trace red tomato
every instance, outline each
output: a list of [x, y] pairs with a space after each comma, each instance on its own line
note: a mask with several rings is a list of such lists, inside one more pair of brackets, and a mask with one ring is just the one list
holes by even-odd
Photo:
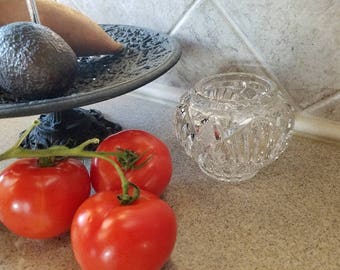
[[176, 223], [175, 216], [171, 208], [163, 201], [155, 195], [141, 190], [141, 195], [133, 204], [121, 206], [116, 196], [120, 193], [117, 191], [113, 192], [107, 191], [96, 194], [85, 201], [80, 207], [75, 214], [71, 229], [71, 240], [73, 249], [76, 259], [83, 270], [110, 270], [114, 269], [125, 270], [159, 270], [169, 258], [176, 240]]
[[0, 177], [0, 219], [7, 228], [16, 234], [29, 238], [33, 238], [40, 239], [54, 237], [69, 230], [72, 222], [73, 215], [82, 202], [89, 197], [90, 191], [90, 182], [88, 172], [82, 163], [75, 159], [65, 159], [59, 162], [55, 166], [49, 167], [40, 167], [36, 158], [19, 159], [1, 172]]
[[[120, 149], [126, 149], [131, 150], [140, 155], [144, 154], [140, 160], [135, 164], [137, 166], [143, 163], [151, 154], [151, 158], [146, 162], [142, 168], [131, 169], [126, 171], [125, 173], [127, 180], [136, 184], [141, 189], [151, 192], [159, 196], [164, 192], [171, 178], [172, 170], [172, 165], [170, 153], [166, 145], [158, 138], [151, 134], [141, 130], [125, 130], [112, 135], [103, 140], [98, 147], [96, 151], [110, 152], [114, 152]], [[99, 158], [93, 158], [91, 165], [90, 177], [93, 186], [96, 191], [111, 191], [121, 189], [121, 181], [116, 171], [110, 163]], [[113, 159], [117, 161], [116, 157], [111, 159]]]

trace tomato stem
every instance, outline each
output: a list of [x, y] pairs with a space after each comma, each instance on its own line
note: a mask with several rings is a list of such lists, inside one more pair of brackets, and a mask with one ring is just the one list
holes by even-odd
[[[139, 196], [139, 188], [134, 184], [127, 180], [121, 167], [109, 156], [124, 157], [129, 154], [120, 149], [118, 152], [104, 152], [96, 151], [96, 152], [85, 150], [86, 147], [91, 144], [97, 144], [101, 141], [96, 138], [90, 139], [75, 147], [71, 148], [62, 145], [54, 146], [44, 149], [24, 149], [21, 144], [27, 135], [40, 123], [39, 120], [35, 120], [32, 126], [22, 133], [16, 144], [0, 155], [0, 161], [15, 158], [39, 158], [39, 166], [53, 166], [56, 157], [67, 157], [90, 158], [100, 158], [110, 163], [117, 172], [121, 180], [122, 194], [118, 198], [123, 206], [133, 203]], [[130, 186], [133, 187], [133, 194], [129, 195], [128, 191]]]
[[[122, 194], [118, 196], [118, 200], [119, 199], [121, 204], [124, 205], [128, 205], [132, 203], [139, 198], [140, 191], [138, 187], [138, 186], [133, 183], [128, 181], [126, 178], [124, 173], [120, 167], [115, 161], [110, 158], [106, 156], [95, 156], [97, 157], [107, 161], [108, 162], [115, 168], [120, 178], [121, 182]], [[134, 191], [132, 196], [128, 193], [130, 185], [131, 187], [132, 186]], [[101, 153], [103, 152], [98, 152]]]
[[54, 157], [41, 157], [38, 159], [38, 163], [39, 167], [50, 167], [54, 165], [55, 165], [56, 158]]

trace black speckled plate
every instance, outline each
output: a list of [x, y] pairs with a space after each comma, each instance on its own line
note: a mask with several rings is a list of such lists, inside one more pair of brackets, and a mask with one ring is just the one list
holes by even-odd
[[64, 110], [91, 104], [116, 97], [136, 89], [154, 80], [163, 74], [176, 64], [180, 57], [181, 51], [178, 42], [167, 35], [143, 28], [133, 26], [121, 25], [102, 25], [105, 31], [114, 39], [120, 42], [124, 45], [124, 49], [120, 54], [88, 57], [83, 57], [78, 59], [79, 65], [79, 72], [73, 87], [65, 95], [55, 98], [46, 99], [31, 101], [26, 101], [16, 100], [3, 93], [0, 93], [0, 118], [23, 116]]

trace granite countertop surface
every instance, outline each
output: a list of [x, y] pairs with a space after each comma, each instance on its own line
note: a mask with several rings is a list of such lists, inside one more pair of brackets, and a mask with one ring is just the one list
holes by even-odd
[[[164, 270], [272, 269], [340, 269], [340, 149], [339, 145], [294, 135], [288, 148], [277, 161], [260, 171], [253, 179], [237, 184], [230, 184], [213, 180], [201, 172], [196, 164], [187, 156], [177, 142], [172, 127], [173, 106], [156, 103], [139, 98], [133, 93], [87, 107], [101, 110], [107, 119], [118, 122], [125, 128], [145, 129], [160, 138], [170, 147], [174, 168], [172, 179], [163, 197], [175, 211], [178, 223], [178, 235], [176, 245], [169, 262], [165, 265]], [[68, 234], [49, 240], [31, 240], [16, 236], [0, 225], [0, 269], [13, 270], [19, 269], [68, 270], [79, 269], [73, 257]], [[13, 144], [18, 133], [29, 126], [36, 116], [19, 118], [1, 119], [0, 150], [4, 151], [8, 146]], [[7, 165], [7, 161], [0, 164], [1, 169]]]

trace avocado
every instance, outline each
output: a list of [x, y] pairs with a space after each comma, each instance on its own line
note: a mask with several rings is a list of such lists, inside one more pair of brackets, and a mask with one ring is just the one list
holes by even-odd
[[31, 22], [16, 22], [5, 25], [0, 28], [0, 88], [1, 88], [15, 97], [21, 99], [31, 100], [48, 98], [60, 96], [71, 87], [76, 75], [77, 69], [77, 59], [75, 53], [67, 43], [57, 34], [45, 26]]

